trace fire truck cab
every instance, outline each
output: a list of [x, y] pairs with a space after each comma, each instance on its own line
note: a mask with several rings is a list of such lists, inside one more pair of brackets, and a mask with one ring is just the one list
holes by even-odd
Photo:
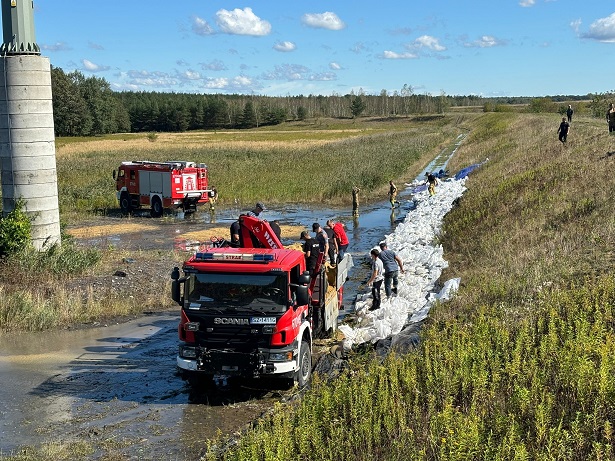
[[208, 203], [212, 191], [208, 185], [208, 171], [206, 165], [187, 161], [152, 162], [148, 161], [129, 161], [122, 162], [118, 169], [113, 171], [113, 176], [116, 182], [116, 194], [122, 212], [126, 214], [143, 207], [150, 207], [152, 217], [161, 217], [165, 208], [180, 208], [185, 212], [195, 212], [198, 204]]
[[178, 268], [173, 269], [172, 277], [172, 298], [181, 306], [180, 321], [178, 328], [180, 344], [176, 363], [180, 373], [186, 380], [199, 382], [216, 378], [239, 377], [247, 378], [274, 377], [288, 378], [300, 386], [306, 385], [311, 376], [313, 337], [325, 336], [335, 331], [345, 283], [352, 259], [349, 254], [336, 266], [323, 265], [321, 257], [317, 268], [311, 276], [306, 270], [304, 253], [300, 250], [283, 248], [277, 237], [267, 239], [270, 229], [268, 223], [257, 218], [247, 218], [243, 230], [257, 228], [260, 238], [246, 240], [247, 248], [209, 248], [194, 255], [184, 263], [182, 277]]

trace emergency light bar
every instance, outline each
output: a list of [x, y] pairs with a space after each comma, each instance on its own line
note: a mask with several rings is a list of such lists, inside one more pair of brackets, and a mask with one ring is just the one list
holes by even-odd
[[222, 261], [253, 262], [261, 262], [266, 263], [274, 260], [274, 256], [270, 254], [245, 254], [223, 253], [216, 253], [198, 252], [195, 256], [195, 260], [206, 261]]

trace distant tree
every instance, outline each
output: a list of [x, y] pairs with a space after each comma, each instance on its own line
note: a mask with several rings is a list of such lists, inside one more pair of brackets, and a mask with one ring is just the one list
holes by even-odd
[[244, 106], [243, 114], [242, 115], [240, 124], [242, 128], [252, 128], [257, 126], [257, 122], [256, 113], [252, 101], [247, 101]]
[[589, 110], [591, 114], [595, 117], [605, 117], [605, 115], [610, 103], [615, 103], [615, 91], [611, 91], [611, 92], [592, 94], [589, 95], [591, 101], [588, 105]]
[[535, 98], [531, 100], [528, 109], [529, 112], [538, 113], [549, 113], [547, 112], [556, 113], [557, 111], [557, 105], [552, 99], [547, 97], [541, 98]]
[[51, 67], [51, 72], [53, 113], [55, 134], [58, 136], [85, 136], [91, 133], [93, 122], [86, 101], [79, 90], [78, 85], [60, 68]]
[[350, 104], [350, 110], [353, 117], [354, 118], [358, 117], [362, 114], [365, 109], [365, 104], [361, 96], [355, 96], [352, 100]]
[[297, 119], [301, 121], [305, 120], [307, 117], [307, 109], [303, 106], [299, 106], [297, 109]]
[[113, 132], [114, 124], [114, 97], [109, 84], [104, 78], [100, 78], [93, 76], [86, 78], [80, 71], [74, 71], [68, 75], [77, 86], [81, 95], [86, 101], [92, 120], [92, 128], [90, 134], [99, 135]]
[[265, 112], [264, 117], [264, 125], [276, 125], [285, 122], [287, 118], [287, 109], [280, 107], [272, 107]]

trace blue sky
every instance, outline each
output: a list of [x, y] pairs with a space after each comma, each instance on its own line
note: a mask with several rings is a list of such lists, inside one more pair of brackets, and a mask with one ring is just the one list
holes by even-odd
[[33, 0], [36, 41], [51, 64], [68, 72], [75, 70], [106, 79], [114, 90], [208, 93], [235, 93], [276, 96], [345, 94], [362, 91], [367, 94], [394, 93], [407, 85], [416, 93], [493, 96], [539, 96], [565, 94], [580, 95], [615, 90], [612, 70], [615, 62], [615, 2], [608, 0], [424, 0], [367, 1], [363, 0], [311, 0], [305, 3], [292, 0], [245, 0], [239, 3], [214, 0], [105, 0]]

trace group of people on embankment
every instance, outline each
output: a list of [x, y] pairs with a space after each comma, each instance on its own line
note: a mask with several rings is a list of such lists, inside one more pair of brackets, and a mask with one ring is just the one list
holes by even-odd
[[[570, 132], [571, 123], [574, 111], [571, 105], [568, 105], [566, 112], [566, 116], [561, 118], [562, 120], [557, 130], [558, 136], [559, 141], [564, 145], [567, 141], [567, 137]], [[606, 119], [608, 127], [609, 133], [615, 133], [615, 105], [612, 103], [610, 103], [606, 113]]]

